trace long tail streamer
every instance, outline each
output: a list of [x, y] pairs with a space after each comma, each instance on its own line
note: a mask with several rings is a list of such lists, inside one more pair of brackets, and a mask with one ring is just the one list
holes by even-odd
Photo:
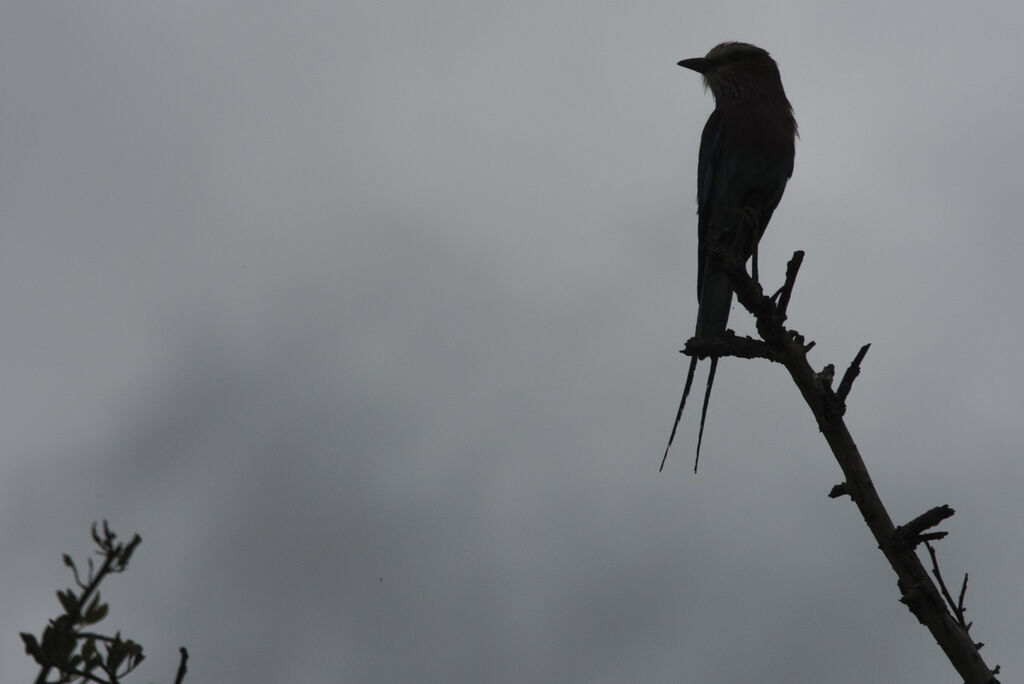
[[[664, 468], [669, 451], [673, 443], [689, 393], [691, 389], [698, 359], [694, 356], [691, 360], [682, 396], [675, 419], [659, 470], [660, 473]], [[717, 367], [718, 358], [712, 357], [711, 364], [702, 409], [694, 469], [695, 474], [697, 472], [704, 429], [710, 396]]]

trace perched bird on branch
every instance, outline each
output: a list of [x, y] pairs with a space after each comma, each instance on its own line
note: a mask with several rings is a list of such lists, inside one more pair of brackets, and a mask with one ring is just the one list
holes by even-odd
[[[712, 263], [709, 255], [713, 244], [726, 246], [744, 261], [753, 256], [753, 278], [757, 279], [757, 246], [793, 172], [797, 124], [782, 85], [778, 67], [767, 51], [753, 45], [737, 42], [726, 42], [713, 47], [705, 57], [681, 60], [678, 65], [700, 73], [715, 99], [715, 108], [704, 127], [699, 150], [697, 187], [698, 217], [698, 310], [695, 339], [720, 338], [725, 332], [733, 295], [728, 277]], [[718, 360], [712, 357], [702, 411], [695, 466], [696, 471], [708, 405]], [[692, 382], [698, 357], [692, 357], [683, 395], [665, 454], [671, 446]]]

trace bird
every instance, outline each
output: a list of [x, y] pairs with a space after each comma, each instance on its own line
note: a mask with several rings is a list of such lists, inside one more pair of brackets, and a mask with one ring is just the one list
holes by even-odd
[[[777, 64], [766, 50], [744, 42], [723, 42], [712, 48], [706, 56], [679, 61], [678, 65], [701, 74], [705, 87], [713, 94], [715, 106], [703, 129], [698, 156], [697, 197], [698, 231], [698, 311], [694, 338], [701, 339], [721, 337], [725, 332], [734, 292], [725, 273], [712, 264], [709, 255], [713, 245], [724, 244], [745, 262], [753, 256], [752, 277], [757, 281], [757, 246], [781, 198], [794, 169], [795, 147], [798, 130], [792, 107], [786, 96]], [[694, 471], [698, 465], [706, 415], [718, 359], [712, 356], [701, 417]], [[663, 470], [692, 382], [698, 357], [692, 357], [683, 394], [662, 463]]]

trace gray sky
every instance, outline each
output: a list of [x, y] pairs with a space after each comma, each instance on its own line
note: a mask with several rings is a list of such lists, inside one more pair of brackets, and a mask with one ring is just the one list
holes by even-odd
[[[713, 104], [697, 76], [674, 65], [728, 38], [758, 43], [776, 56], [801, 129], [795, 173], [760, 251], [763, 280], [777, 285], [795, 248], [808, 252], [791, 308], [791, 324], [817, 343], [811, 362], [845, 366], [863, 342], [873, 344], [851, 398], [847, 421], [897, 522], [945, 502], [957, 510], [939, 554], [952, 583], [969, 571], [968, 611], [987, 659], [1016, 681], [1024, 670], [1021, 590], [1024, 369], [1016, 344], [1023, 333], [1015, 265], [1024, 249], [1019, 223], [1024, 146], [1019, 3], [797, 3], [773, 10], [744, 3], [9, 2], [0, 13], [0, 350], [1, 680], [28, 681], [35, 671], [17, 636], [56, 614], [54, 590], [70, 581], [59, 553], [87, 554], [89, 522], [107, 517], [118, 532], [144, 536], [131, 569], [103, 589], [113, 608], [108, 623], [144, 644], [150, 657], [136, 680], [171, 682], [180, 644], [192, 651], [190, 682], [955, 682], [957, 677], [927, 633], [898, 601], [895, 579], [851, 503], [825, 498], [841, 474], [782, 368], [730, 359], [721, 363], [698, 477], [691, 472], [698, 410], [686, 415], [665, 473], [656, 472], [686, 370], [678, 350], [692, 331], [695, 313], [695, 168], [700, 129]], [[731, 326], [749, 333], [749, 315], [735, 309]]]

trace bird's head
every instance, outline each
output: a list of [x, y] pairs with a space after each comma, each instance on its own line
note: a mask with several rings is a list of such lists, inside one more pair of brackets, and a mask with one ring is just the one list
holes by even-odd
[[724, 42], [711, 49], [705, 57], [685, 59], [677, 64], [702, 74], [706, 86], [710, 89], [717, 100], [723, 98], [741, 98], [748, 95], [764, 94], [777, 88], [781, 93], [781, 81], [777, 66], [766, 50], [750, 44], [738, 42]]

